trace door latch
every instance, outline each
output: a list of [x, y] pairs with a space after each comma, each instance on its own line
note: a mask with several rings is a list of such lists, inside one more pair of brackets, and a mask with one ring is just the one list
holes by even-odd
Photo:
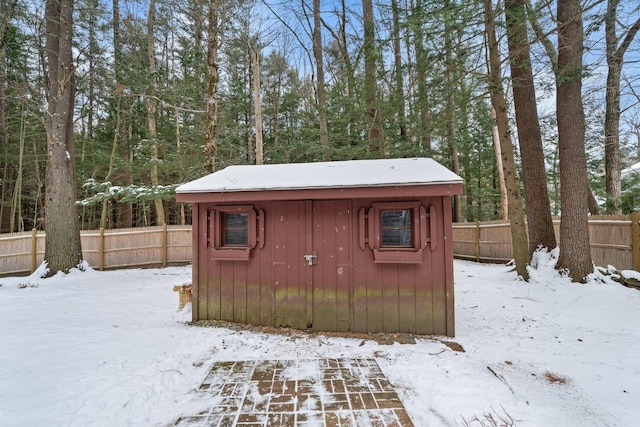
[[317, 255], [315, 254], [307, 254], [302, 257], [307, 261], [309, 266], [311, 266], [317, 263], [316, 258], [317, 260]]

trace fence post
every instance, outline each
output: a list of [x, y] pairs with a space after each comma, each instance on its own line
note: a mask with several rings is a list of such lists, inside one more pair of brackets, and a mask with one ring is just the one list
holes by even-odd
[[162, 266], [165, 267], [167, 266], [168, 258], [168, 231], [167, 224], [165, 223], [163, 224], [162, 241]]
[[480, 233], [481, 235], [480, 222], [476, 220], [476, 227], [475, 246], [476, 258], [476, 262], [480, 262]]
[[31, 271], [32, 273], [36, 270], [37, 266], [37, 232], [35, 228], [33, 228], [31, 234]]
[[103, 272], [105, 265], [105, 249], [104, 228], [100, 228], [99, 235], [99, 270]]
[[633, 269], [640, 272], [640, 212], [634, 212], [631, 214], [632, 230], [632, 249]]

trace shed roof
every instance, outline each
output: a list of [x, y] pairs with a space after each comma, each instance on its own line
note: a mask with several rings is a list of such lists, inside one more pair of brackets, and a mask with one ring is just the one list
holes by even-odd
[[463, 183], [463, 179], [431, 158], [402, 158], [400, 159], [356, 160], [328, 162], [230, 166], [224, 169], [179, 186], [175, 193], [233, 192], [253, 191], [341, 188], [376, 187]]

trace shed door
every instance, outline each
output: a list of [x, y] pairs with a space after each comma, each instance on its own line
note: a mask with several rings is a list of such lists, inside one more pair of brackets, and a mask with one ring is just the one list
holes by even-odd
[[352, 213], [350, 200], [338, 200], [334, 201], [313, 201], [313, 247], [317, 254], [317, 264], [312, 265], [313, 275], [313, 329], [329, 331], [349, 331], [351, 327], [352, 276], [353, 272], [352, 255]]
[[310, 328], [328, 331], [348, 331], [351, 325], [350, 312], [352, 273], [351, 250], [352, 246], [351, 203], [348, 199], [337, 201], [291, 201], [274, 203], [274, 273], [275, 319], [276, 326], [287, 326], [301, 329]]

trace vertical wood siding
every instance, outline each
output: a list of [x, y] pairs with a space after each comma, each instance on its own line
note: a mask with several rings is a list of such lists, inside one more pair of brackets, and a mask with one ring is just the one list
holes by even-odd
[[[363, 248], [358, 244], [362, 230], [357, 212], [379, 201], [374, 199], [258, 202], [252, 204], [253, 208], [264, 212], [264, 247], [254, 248], [248, 260], [220, 260], [210, 251], [199, 249], [208, 255], [198, 257], [199, 265], [206, 265], [206, 271], [193, 272], [198, 278], [198, 293], [200, 300], [198, 317], [253, 324], [327, 331], [392, 332], [451, 335], [453, 328], [452, 277], [445, 272], [445, 266], [452, 269], [452, 263], [447, 264], [445, 252], [452, 247], [446, 244], [445, 237], [451, 238], [444, 229], [446, 219], [442, 198], [435, 197], [419, 200], [427, 209], [431, 206], [435, 216], [435, 233], [430, 236], [431, 228], [427, 227], [426, 236], [437, 247], [433, 251], [430, 244], [423, 248], [422, 263], [376, 263], [371, 248], [367, 245]], [[211, 223], [206, 214], [200, 213], [199, 237], [204, 240], [211, 239]], [[216, 205], [206, 204], [200, 210], [209, 211]], [[310, 266], [304, 255], [315, 255]]]
[[352, 244], [353, 240], [351, 211], [351, 201], [347, 200], [337, 201], [317, 201], [313, 203], [313, 231], [312, 240], [313, 252], [317, 253], [317, 264], [312, 267], [313, 275], [313, 328], [318, 330], [337, 331], [346, 331], [351, 330], [351, 304], [353, 264], [352, 259]]

